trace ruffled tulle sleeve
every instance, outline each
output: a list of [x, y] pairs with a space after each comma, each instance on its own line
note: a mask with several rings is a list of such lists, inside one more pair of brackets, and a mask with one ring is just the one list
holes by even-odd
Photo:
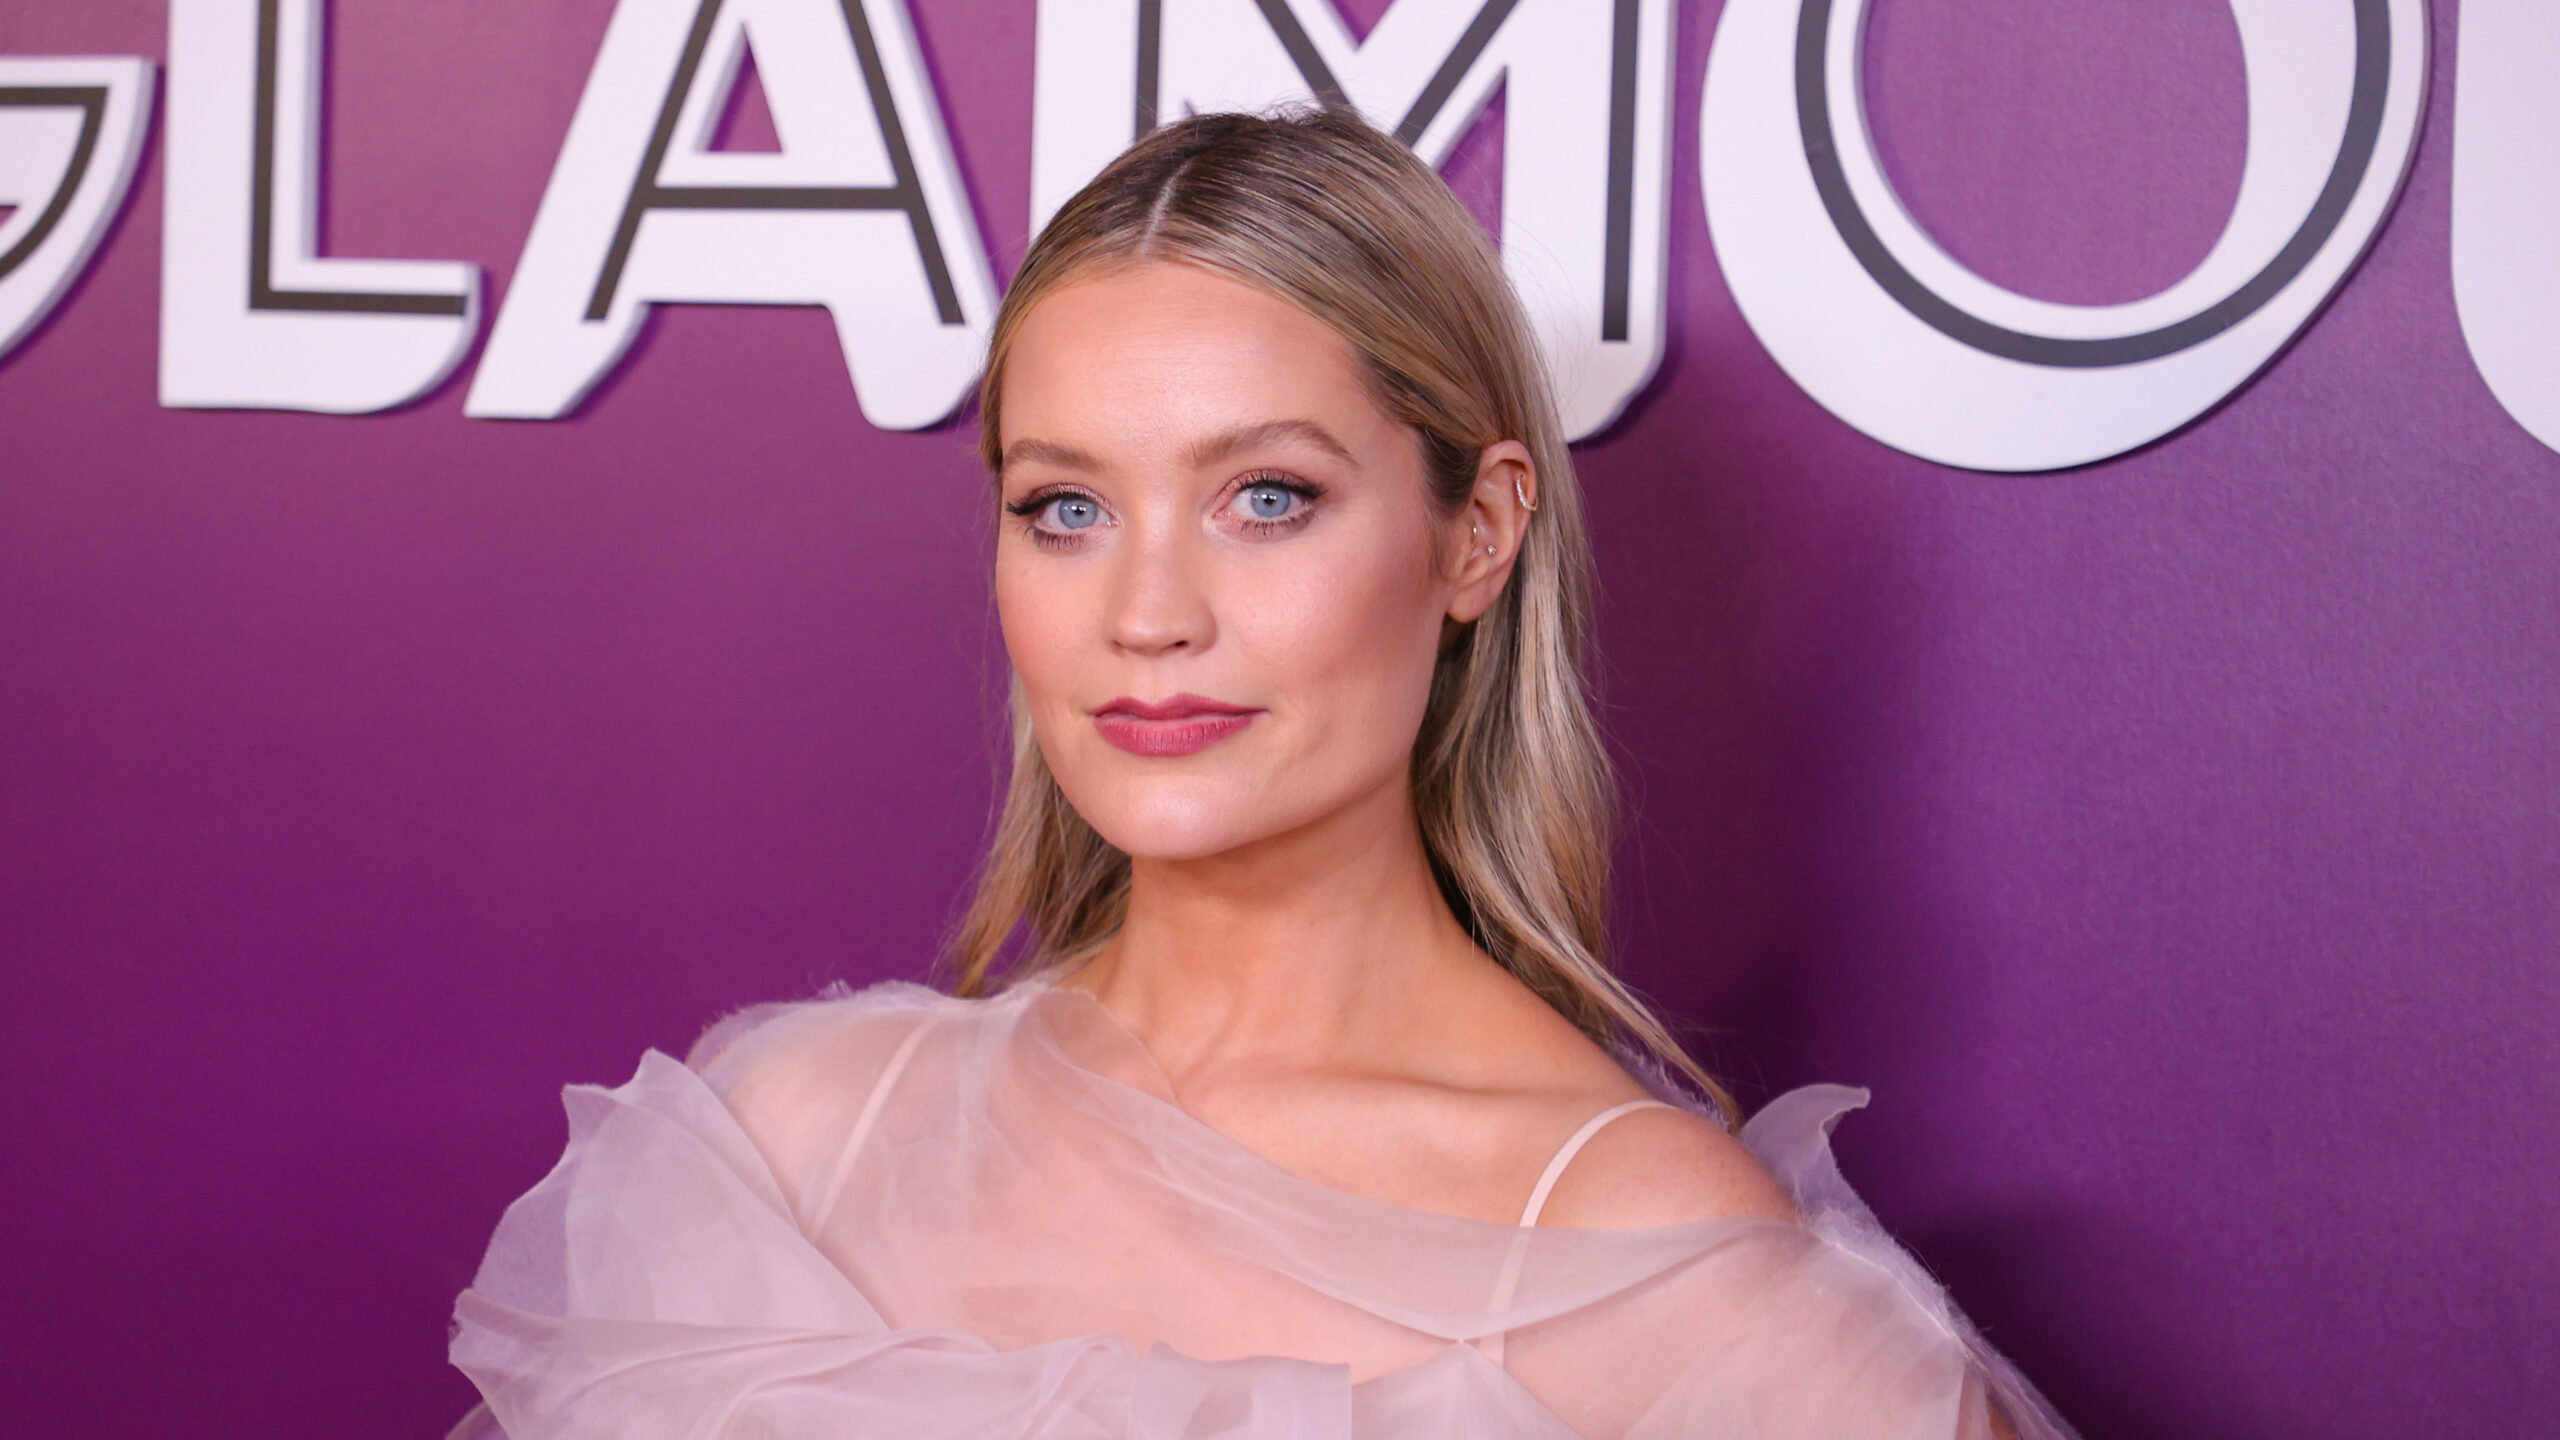
[[[555, 1169], [504, 1213], [473, 1285], [458, 1298], [450, 1358], [481, 1390], [485, 1407], [455, 1431], [474, 1440], [987, 1440], [1011, 1436], [1071, 1439], [1350, 1435], [1343, 1367], [1280, 1362], [1218, 1365], [1192, 1361], [1159, 1345], [1143, 1356], [1115, 1336], [1091, 1335], [1006, 1352], [957, 1327], [891, 1328], [839, 1268], [804, 1235], [775, 1170], [701, 1074], [653, 1050], [623, 1087], [568, 1089], [569, 1145]], [[739, 1064], [753, 1051], [791, 1041], [790, 1035], [715, 1035], [704, 1066], [736, 1084], [757, 1073]]]
[[[1665, 1339], [1631, 1341], [1629, 1356], [1649, 1347], [1665, 1352], [1658, 1367], [1672, 1375], [1625, 1431], [1634, 1440], [1824, 1440], [1828, 1437], [1893, 1440], [2070, 1440], [2072, 1432], [2010, 1364], [1982, 1339], [1938, 1284], [1887, 1234], [1841, 1176], [1830, 1145], [1830, 1131], [1842, 1116], [1868, 1102], [1865, 1090], [1816, 1084], [1779, 1096], [1750, 1121], [1740, 1137], [1797, 1203], [1799, 1223], [1760, 1230], [1728, 1257], [1703, 1256], [1694, 1275], [1673, 1277], [1656, 1309]], [[1631, 1296], [1629, 1308], [1640, 1315], [1648, 1306]]]
[[558, 1166], [507, 1211], [457, 1312], [451, 1358], [482, 1390], [488, 1415], [468, 1440], [1000, 1440], [1004, 1437], [1183, 1440], [1410, 1440], [1453, 1435], [1570, 1440], [2002, 1440], [2067, 1440], [2069, 1433], [1858, 1203], [1830, 1158], [1829, 1128], [1863, 1093], [1821, 1086], [1780, 1097], [1742, 1136], [1799, 1202], [1801, 1223], [1749, 1218], [1637, 1231], [1520, 1230], [1379, 1207], [1286, 1177], [1144, 1091], [1066, 1064], [1049, 1031], [991, 1026], [919, 992], [750, 1016], [710, 1036], [687, 1065], [652, 1051], [624, 1086], [568, 1090], [570, 1141]]
[[[1862, 1284], [1878, 1292], [1874, 1330], [1908, 1335], [1916, 1359], [1907, 1366], [1912, 1375], [1948, 1369], [1954, 1374], [1909, 1388], [1953, 1396], [1949, 1426], [1929, 1425], [1911, 1434], [1999, 1435], [2003, 1430], [2024, 1440], [2069, 1440], [2073, 1432], [2029, 1381], [1984, 1339], [1933, 1278], [1884, 1229], [1843, 1178], [1829, 1141], [1832, 1129], [1843, 1116], [1866, 1105], [1870, 1095], [1864, 1089], [1824, 1084], [1791, 1090], [1764, 1107], [1744, 1128], [1741, 1138], [1797, 1202], [1804, 1228], [1820, 1242], [1814, 1272], [1873, 1272]], [[1889, 1376], [1903, 1363], [1885, 1350], [1869, 1368]], [[1861, 1286], [1843, 1278], [1814, 1286], [1844, 1294]]]

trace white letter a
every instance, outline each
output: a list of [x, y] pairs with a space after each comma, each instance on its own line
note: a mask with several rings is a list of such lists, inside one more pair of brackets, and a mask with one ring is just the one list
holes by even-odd
[[[969, 393], [994, 305], [994, 287], [901, 0], [622, 0], [612, 19], [465, 407], [473, 417], [551, 419], [569, 412], [618, 362], [655, 302], [821, 304], [831, 312], [864, 416], [885, 429], [917, 429], [941, 420]], [[723, 102], [750, 46], [780, 140], [779, 154], [710, 150]]]

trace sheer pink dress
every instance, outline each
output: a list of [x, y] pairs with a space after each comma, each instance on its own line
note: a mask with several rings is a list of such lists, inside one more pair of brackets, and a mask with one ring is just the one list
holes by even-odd
[[1741, 1218], [1626, 1231], [1538, 1227], [1537, 1210], [1576, 1148], [1630, 1105], [1596, 1115], [1556, 1156], [1517, 1227], [1392, 1207], [1295, 1178], [1182, 1111], [1143, 1046], [1088, 994], [1035, 979], [980, 1001], [901, 984], [742, 1013], [712, 1030], [683, 1065], [652, 1050], [622, 1087], [569, 1089], [570, 1144], [555, 1170], [505, 1212], [474, 1283], [458, 1300], [451, 1356], [486, 1399], [455, 1433], [527, 1440], [1023, 1440], [1500, 1437], [1773, 1440], [1989, 1440], [1995, 1407], [2022, 1440], [2066, 1440], [2070, 1432], [1878, 1227], [1833, 1166], [1827, 1131], [1864, 1092], [1820, 1085], [1780, 1096], [1741, 1135], [1800, 1205], [1800, 1222]]

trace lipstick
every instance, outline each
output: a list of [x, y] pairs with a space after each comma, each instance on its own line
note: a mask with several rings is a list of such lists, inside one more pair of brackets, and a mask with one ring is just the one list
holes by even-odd
[[1105, 740], [1130, 753], [1154, 759], [1192, 755], [1246, 728], [1264, 711], [1225, 703], [1185, 693], [1151, 703], [1123, 696], [1092, 711], [1097, 728]]

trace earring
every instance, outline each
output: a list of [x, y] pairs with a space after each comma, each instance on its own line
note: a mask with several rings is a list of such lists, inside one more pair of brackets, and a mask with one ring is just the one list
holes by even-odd
[[1526, 496], [1520, 477], [1515, 473], [1514, 481], [1515, 499], [1522, 508], [1533, 513], [1540, 507], [1534, 503]]

